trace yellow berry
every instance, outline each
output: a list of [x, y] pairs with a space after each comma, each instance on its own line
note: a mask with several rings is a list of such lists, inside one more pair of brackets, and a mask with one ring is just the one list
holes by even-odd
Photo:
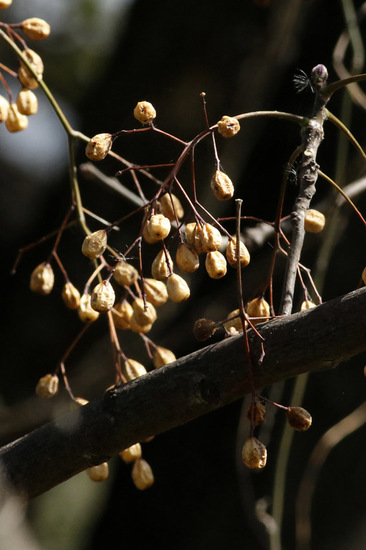
[[147, 372], [145, 368], [142, 364], [135, 360], [131, 359], [127, 359], [124, 363], [123, 373], [128, 381], [130, 381], [147, 374]]
[[183, 218], [184, 212], [182, 205], [178, 198], [173, 194], [166, 193], [160, 197], [160, 209], [162, 214], [167, 217], [170, 221], [174, 221], [174, 220]]
[[[231, 267], [236, 268], [238, 264], [237, 243], [236, 237], [234, 236], [229, 239], [226, 251], [226, 256], [227, 260]], [[239, 249], [240, 267], [246, 267], [250, 262], [250, 256], [249, 252], [244, 243], [240, 241]]]
[[36, 386], [36, 393], [39, 397], [47, 399], [52, 397], [56, 394], [58, 390], [59, 380], [57, 375], [48, 374], [41, 378], [40, 378]]
[[107, 245], [107, 235], [105, 230], [99, 230], [90, 234], [85, 237], [82, 246], [82, 253], [86, 256], [91, 259], [95, 259], [104, 253]]
[[147, 124], [153, 121], [156, 116], [156, 112], [152, 104], [146, 101], [139, 101], [134, 109], [134, 116], [137, 120], [143, 124]]
[[216, 171], [211, 180], [211, 188], [215, 196], [218, 200], [223, 201], [227, 200], [233, 197], [234, 193], [234, 187], [232, 182], [230, 178], [224, 172], [220, 171]]
[[169, 298], [174, 302], [178, 303], [184, 301], [188, 299], [190, 295], [190, 291], [189, 287], [187, 283], [183, 278], [173, 272], [169, 277], [167, 281], [167, 290]]
[[21, 131], [27, 128], [28, 124], [28, 117], [19, 112], [17, 105], [14, 103], [9, 106], [7, 117], [5, 123], [7, 130], [12, 133], [16, 132]]
[[311, 300], [306, 300], [302, 302], [300, 310], [302, 311], [310, 309], [316, 307], [316, 303], [315, 305]]
[[19, 92], [16, 102], [18, 110], [21, 114], [29, 116], [35, 114], [38, 109], [38, 101], [36, 95], [30, 89], [24, 88]]
[[217, 250], [213, 251], [207, 253], [205, 263], [206, 270], [209, 276], [214, 279], [219, 279], [225, 276], [227, 272], [227, 263], [225, 257]]
[[99, 313], [91, 307], [91, 297], [89, 293], [86, 293], [81, 296], [80, 301], [78, 312], [79, 317], [83, 322], [87, 323], [96, 321], [99, 317]]
[[40, 56], [34, 51], [30, 49], [23, 50], [23, 54], [27, 59], [27, 60], [36, 75], [36, 79], [27, 67], [26, 67], [22, 61], [18, 72], [18, 76], [21, 83], [24, 87], [29, 88], [36, 88], [40, 85], [38, 81], [42, 79], [44, 70], [43, 62]]
[[187, 273], [191, 273], [197, 270], [199, 266], [199, 258], [198, 254], [192, 247], [185, 243], [180, 243], [177, 249], [176, 258], [176, 263], [180, 270]]
[[242, 458], [243, 462], [248, 468], [255, 469], [259, 469], [263, 468], [266, 464], [267, 458], [267, 451], [265, 445], [258, 440], [254, 437], [249, 437], [246, 441], [243, 447], [242, 454]]
[[46, 39], [50, 35], [51, 29], [49, 24], [44, 20], [36, 17], [32, 17], [27, 19], [22, 22], [22, 29], [25, 34], [31, 39], [36, 41], [40, 41]]
[[125, 299], [114, 305], [112, 312], [113, 319], [116, 327], [118, 329], [126, 330], [131, 328], [130, 321], [133, 314], [133, 309], [131, 304]]
[[91, 300], [90, 304], [93, 309], [98, 312], [103, 312], [111, 310], [114, 304], [115, 300], [115, 293], [113, 287], [110, 282], [105, 280], [95, 286], [92, 292], [91, 296]]
[[166, 286], [164, 282], [151, 278], [144, 278], [144, 290], [146, 298], [149, 302], [155, 306], [159, 307], [166, 303], [168, 299], [168, 295]]
[[133, 311], [133, 315], [137, 323], [142, 326], [147, 325], [154, 323], [157, 318], [156, 310], [152, 304], [147, 301], [144, 304], [144, 300], [142, 298], [138, 298], [133, 301], [132, 305]]
[[80, 302], [80, 294], [76, 287], [69, 281], [70, 282], [65, 283], [65, 284], [62, 291], [62, 298], [66, 307], [72, 310], [75, 310], [79, 308]]
[[153, 240], [160, 240], [165, 238], [169, 235], [171, 228], [170, 220], [162, 214], [155, 214], [150, 217], [146, 223], [146, 230]]
[[30, 282], [30, 287], [31, 291], [39, 294], [46, 295], [50, 294], [53, 288], [54, 282], [54, 275], [53, 270], [51, 266], [48, 262], [43, 262], [36, 267], [33, 271], [31, 275]]
[[270, 307], [266, 300], [262, 297], [258, 298], [255, 298], [248, 303], [246, 308], [246, 312], [249, 317], [257, 317], [258, 319], [251, 320], [252, 324], [255, 325], [262, 322], [267, 321], [270, 315]]
[[305, 214], [305, 218], [304, 223], [305, 231], [311, 233], [316, 233], [321, 232], [325, 225], [325, 216], [320, 212], [314, 209], [308, 209]]
[[87, 144], [85, 149], [85, 153], [88, 158], [93, 161], [101, 161], [106, 157], [110, 150], [112, 146], [112, 135], [109, 133], [102, 133], [94, 136]]
[[238, 133], [240, 129], [240, 125], [239, 121], [235, 118], [224, 115], [222, 118], [218, 123], [218, 133], [220, 133], [223, 137], [228, 138], [232, 137]]
[[0, 95], [0, 122], [4, 122], [7, 118], [9, 109], [9, 103], [7, 99], [4, 96]]
[[140, 458], [135, 461], [133, 466], [132, 473], [132, 480], [138, 490], [144, 490], [150, 487], [154, 482], [154, 476], [152, 470], [150, 466], [144, 459]]
[[136, 443], [119, 453], [122, 459], [127, 463], [131, 463], [138, 459], [142, 457], [142, 451], [140, 443]]
[[130, 264], [122, 260], [118, 262], [118, 263], [114, 271], [113, 276], [117, 283], [123, 286], [130, 286], [138, 280], [139, 274], [136, 268]]
[[5, 9], [9, 7], [12, 3], [13, 0], [0, 0], [0, 9]]
[[173, 269], [173, 262], [170, 255], [168, 251], [161, 250], [157, 255], [154, 260], [152, 264], [152, 277], [160, 281], [163, 281], [167, 279], [171, 273]]
[[176, 357], [174, 353], [170, 350], [161, 346], [157, 346], [157, 347], [153, 349], [152, 353], [153, 359], [153, 363], [155, 368], [159, 368], [170, 363], [171, 363], [176, 360]]
[[107, 462], [102, 463], [102, 464], [88, 468], [86, 471], [87, 474], [90, 479], [95, 482], [101, 482], [106, 480], [109, 476], [109, 467]]

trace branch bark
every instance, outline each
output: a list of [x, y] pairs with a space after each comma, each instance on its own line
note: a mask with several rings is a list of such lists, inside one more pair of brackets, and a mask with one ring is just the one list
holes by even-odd
[[[0, 449], [0, 464], [10, 487], [26, 499], [36, 497], [88, 467], [103, 462], [127, 447], [150, 436], [163, 432], [232, 402], [251, 392], [248, 365], [242, 336], [237, 336], [208, 346], [127, 384], [110, 390], [89, 404], [42, 427]], [[258, 389], [305, 372], [313, 372], [334, 367], [366, 349], [366, 288], [362, 288], [310, 310], [270, 321], [258, 327], [263, 337], [266, 355], [262, 364], [254, 368], [254, 385]], [[261, 351], [258, 337], [250, 331], [249, 336], [254, 366], [258, 361]]]

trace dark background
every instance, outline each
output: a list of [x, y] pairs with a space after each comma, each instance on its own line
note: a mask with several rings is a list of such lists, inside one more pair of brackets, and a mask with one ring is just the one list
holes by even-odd
[[[52, 40], [35, 46], [46, 62], [45, 80], [64, 107], [75, 128], [90, 136], [96, 133], [136, 127], [132, 112], [137, 100], [150, 100], [158, 111], [157, 126], [188, 141], [205, 126], [200, 93], [205, 90], [210, 124], [227, 114], [274, 109], [309, 115], [312, 97], [308, 89], [298, 96], [291, 81], [298, 68], [309, 73], [314, 65], [324, 62], [332, 80], [337, 78], [332, 67], [332, 51], [345, 25], [340, 2], [321, 0], [226, 1], [135, 0], [122, 13], [116, 11], [113, 28], [98, 29], [98, 2], [74, 2]], [[101, 488], [79, 476], [35, 501], [29, 509], [29, 520], [42, 548], [94, 550], [133, 544], [135, 548], [186, 549], [268, 549], [268, 537], [253, 513], [257, 499], [264, 498], [270, 507], [275, 462], [283, 425], [282, 415], [270, 411], [269, 460], [265, 471], [248, 473], [240, 463], [240, 451], [247, 432], [241, 403], [237, 403], [158, 437], [142, 448], [155, 473], [157, 483], [148, 491], [138, 492], [130, 481], [130, 467], [115, 459], [111, 465], [111, 480]], [[31, 139], [35, 158], [24, 161], [19, 139], [0, 128], [1, 170], [1, 204], [3, 336], [2, 400], [0, 436], [3, 445], [69, 408], [63, 388], [55, 401], [44, 403], [31, 396], [38, 378], [53, 370], [80, 328], [78, 317], [63, 308], [59, 295], [63, 282], [57, 271], [54, 293], [48, 298], [31, 295], [28, 289], [29, 273], [49, 254], [50, 245], [46, 243], [25, 254], [15, 277], [8, 276], [18, 249], [59, 227], [69, 203], [66, 140], [55, 126], [31, 126], [21, 137], [25, 156]], [[218, 140], [221, 164], [235, 182], [236, 196], [243, 198], [244, 213], [272, 220], [274, 216], [277, 195], [287, 160], [299, 142], [298, 129], [287, 122], [258, 120], [245, 123], [235, 140]], [[364, 458], [363, 429], [346, 439], [332, 452], [323, 469], [315, 495], [313, 519], [314, 549], [365, 549]], [[337, 369], [310, 377], [304, 405], [312, 414], [315, 422], [310, 432], [295, 436], [288, 475], [283, 548], [294, 549], [294, 508], [296, 493], [310, 452], [323, 433], [364, 401], [363, 357]], [[202, 270], [191, 279], [192, 298], [179, 308], [167, 307], [151, 337], [180, 356], [197, 349], [190, 327], [199, 316], [220, 319], [237, 306], [234, 275], [219, 283], [208, 281]], [[113, 367], [106, 325], [102, 321], [93, 326], [67, 362], [69, 378], [75, 393], [91, 400], [113, 381]], [[365, 236], [359, 221], [348, 210], [325, 276], [322, 294], [324, 300], [356, 288], [364, 265]], [[177, 150], [158, 135], [120, 137], [115, 150], [135, 163], [171, 162]], [[129, 206], [111, 191], [80, 178], [84, 206], [109, 220], [118, 219]], [[196, 169], [199, 199], [216, 215], [233, 215], [233, 204], [215, 204], [207, 184], [214, 168], [212, 149], [208, 141], [196, 150]], [[80, 258], [81, 232], [75, 228], [66, 233], [59, 252], [73, 281], [82, 289], [91, 267]], [[266, 276], [271, 249], [269, 244], [252, 254], [252, 263], [245, 273], [244, 291], [246, 300], [254, 297]], [[328, 124], [319, 155], [321, 169], [334, 178], [339, 144], [337, 132]], [[340, 183], [349, 183], [365, 172], [355, 151], [348, 150]], [[365, 113], [361, 108], [352, 106], [349, 126], [364, 146]], [[122, 337], [120, 342], [127, 354], [149, 365], [139, 340]], [[322, 237], [310, 238], [304, 259], [307, 266], [314, 267]], [[123, 251], [124, 243], [132, 241], [134, 224], [114, 237], [114, 245]], [[111, 159], [98, 166], [111, 177], [121, 167]], [[328, 184], [319, 181], [316, 201], [328, 198], [330, 191]], [[329, 109], [340, 116], [343, 91], [333, 99]], [[288, 213], [297, 192], [294, 182], [289, 188], [285, 208]], [[34, 14], [30, 0], [25, 15], [43, 16], [40, 2]], [[54, 139], [58, 151], [49, 154], [47, 147]], [[46, 104], [40, 104], [50, 120], [55, 118]], [[102, 42], [112, 33], [114, 38], [105, 49]], [[291, 382], [285, 389], [284, 402], [290, 398]], [[79, 162], [85, 162], [82, 145], [79, 152]], [[5, 14], [12, 21], [12, 8]], [[309, 333], [309, 346], [316, 335]]]

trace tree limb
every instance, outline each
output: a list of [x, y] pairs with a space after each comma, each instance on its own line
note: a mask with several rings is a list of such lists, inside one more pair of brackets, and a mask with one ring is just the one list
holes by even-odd
[[[242, 336], [228, 338], [193, 353], [127, 384], [110, 390], [89, 404], [42, 427], [0, 449], [0, 459], [3, 472], [10, 486], [25, 498], [32, 498], [48, 490], [90, 466], [101, 463], [132, 444], [185, 423], [242, 397], [251, 391], [248, 366]], [[258, 389], [305, 372], [313, 372], [334, 367], [366, 349], [366, 287], [307, 311], [269, 321], [258, 328], [264, 338], [265, 356], [262, 364], [254, 368], [254, 385]], [[249, 330], [249, 335], [253, 361], [255, 366], [261, 353], [259, 338]]]

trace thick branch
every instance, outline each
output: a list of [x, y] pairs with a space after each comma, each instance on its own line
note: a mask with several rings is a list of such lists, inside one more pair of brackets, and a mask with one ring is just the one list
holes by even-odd
[[[11, 486], [26, 498], [35, 497], [90, 466], [106, 460], [132, 444], [180, 425], [240, 398], [252, 390], [248, 380], [248, 367], [242, 335], [209, 346], [123, 386], [111, 390], [87, 405], [46, 425], [0, 449], [0, 458], [3, 471]], [[366, 289], [361, 289], [310, 310], [268, 322], [258, 327], [263, 337], [266, 354], [262, 365], [254, 367], [254, 384], [257, 389], [305, 372], [312, 372], [334, 367], [366, 349]], [[258, 337], [249, 333], [254, 366], [261, 352]]]

